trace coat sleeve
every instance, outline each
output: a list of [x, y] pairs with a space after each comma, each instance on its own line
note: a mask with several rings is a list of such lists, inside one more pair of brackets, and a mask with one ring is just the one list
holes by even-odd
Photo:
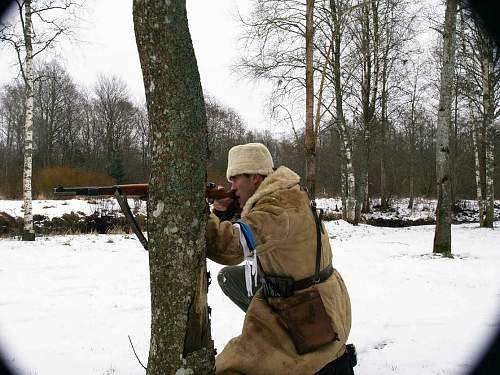
[[241, 263], [243, 260], [243, 249], [241, 248], [239, 230], [233, 226], [231, 221], [220, 221], [216, 214], [210, 213], [207, 225], [206, 235], [207, 245], [207, 254], [208, 258], [218, 263], [228, 265], [235, 265]]

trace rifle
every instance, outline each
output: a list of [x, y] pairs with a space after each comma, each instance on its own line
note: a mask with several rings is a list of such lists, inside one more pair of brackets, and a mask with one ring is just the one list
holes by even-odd
[[[148, 242], [141, 230], [135, 219], [126, 198], [134, 198], [143, 200], [147, 200], [148, 194], [148, 184], [128, 184], [124, 185], [119, 185], [100, 187], [64, 187], [60, 185], [53, 189], [55, 197], [70, 198], [79, 196], [100, 197], [115, 197], [122, 211], [133, 231], [145, 249], [148, 250]], [[229, 198], [236, 199], [235, 192], [231, 191], [219, 190], [214, 183], [209, 182], [206, 186], [205, 193], [205, 198], [211, 200]]]

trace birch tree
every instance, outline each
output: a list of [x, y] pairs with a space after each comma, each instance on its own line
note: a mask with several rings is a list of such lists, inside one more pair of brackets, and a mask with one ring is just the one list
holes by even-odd
[[[23, 170], [23, 193], [24, 225], [22, 237], [23, 241], [35, 241], [32, 211], [32, 165], [33, 143], [33, 89], [35, 78], [33, 72], [33, 59], [39, 54], [52, 48], [58, 38], [62, 35], [69, 35], [71, 16], [59, 17], [80, 4], [69, 0], [40, 0], [36, 1], [28, 0], [16, 0], [18, 20], [8, 21], [10, 20], [0, 21], [0, 42], [11, 46], [15, 52], [25, 87], [26, 104], [25, 109], [24, 161]], [[36, 26], [32, 21], [33, 16], [38, 20]]]
[[[255, 0], [252, 13], [248, 20], [242, 20], [244, 27], [244, 33], [242, 38], [245, 43], [245, 53], [235, 67], [241, 74], [253, 79], [266, 79], [274, 85], [271, 101], [273, 116], [279, 119], [284, 112], [285, 122], [291, 125], [298, 143], [302, 143], [305, 157], [306, 171], [306, 185], [311, 195], [315, 195], [317, 140], [323, 123], [327, 123], [325, 115], [328, 113], [329, 103], [326, 97], [326, 69], [329, 68], [327, 59], [331, 51], [331, 39], [320, 38], [317, 40], [315, 32], [322, 21], [315, 15], [315, 0]], [[300, 135], [296, 127], [297, 122], [304, 122], [304, 132]], [[320, 53], [320, 48], [325, 50]]]
[[495, 124], [500, 112], [500, 54], [498, 49], [480, 21], [474, 21], [469, 9], [463, 7], [460, 13], [461, 17], [459, 58], [461, 71], [460, 81], [461, 95], [465, 97], [469, 108], [471, 120], [471, 131], [473, 136], [476, 171], [477, 197], [480, 216], [480, 226], [493, 228], [494, 214], [494, 168], [495, 164], [494, 155]]
[[199, 73], [188, 26], [185, 0], [158, 1], [135, 0], [133, 4], [133, 14], [136, 39], [143, 74], [150, 128], [151, 164], [148, 205], [149, 249], [151, 300], [151, 337], [147, 375], [182, 374], [212, 374], [214, 369], [214, 349], [211, 337], [207, 301], [207, 287], [205, 230], [207, 219], [207, 209], [204, 197], [207, 156], [207, 121]]
[[344, 173], [342, 177], [343, 185], [342, 193], [343, 205], [343, 219], [349, 222], [355, 222], [355, 209], [356, 205], [355, 192], [355, 181], [353, 164], [352, 159], [352, 138], [349, 130], [347, 127], [343, 103], [345, 96], [346, 77], [350, 76], [352, 72], [346, 69], [342, 62], [342, 51], [345, 46], [345, 28], [350, 19], [350, 12], [352, 8], [352, 0], [330, 0], [329, 5], [329, 9], [330, 31], [333, 43], [330, 65], [334, 90], [336, 121], [337, 128], [342, 142], [343, 166]]
[[349, 32], [355, 46], [351, 52], [351, 63], [359, 67], [358, 77], [352, 84], [352, 92], [357, 96], [358, 104], [355, 110], [361, 129], [361, 142], [357, 152], [361, 157], [357, 174], [358, 178], [356, 185], [356, 197], [355, 222], [360, 222], [361, 212], [369, 212], [369, 166], [371, 158], [373, 138], [373, 129], [375, 122], [376, 101], [379, 95], [380, 68], [379, 49], [380, 44], [379, 19], [378, 9], [380, 0], [371, 0], [369, 1], [359, 1], [359, 5], [354, 14], [354, 22], [350, 25]]
[[433, 247], [433, 252], [443, 254], [448, 256], [451, 255], [451, 191], [450, 187], [451, 183], [451, 179], [449, 163], [450, 150], [449, 143], [449, 130], [451, 126], [451, 106], [452, 100], [455, 59], [456, 24], [457, 6], [457, 0], [447, 0], [446, 5], [445, 18], [443, 32], [443, 52], [440, 83], [440, 95], [438, 117], [438, 121], [436, 133], [436, 168], [437, 190], [436, 224]]
[[421, 62], [417, 60], [408, 62], [409, 67], [406, 71], [407, 75], [404, 84], [405, 88], [404, 92], [407, 99], [408, 106], [404, 108], [405, 127], [407, 134], [408, 141], [409, 171], [409, 201], [408, 208], [412, 209], [414, 204], [415, 192], [416, 163], [417, 159], [417, 142], [421, 141], [419, 135], [418, 129], [422, 120], [422, 114], [425, 113], [424, 103], [425, 97], [429, 95], [428, 88], [428, 84], [424, 81], [423, 76], [430, 73], [424, 69], [428, 62]]
[[380, 42], [380, 56], [381, 61], [380, 76], [381, 83], [380, 88], [380, 129], [379, 133], [380, 161], [380, 187], [381, 207], [383, 211], [389, 209], [389, 196], [387, 182], [387, 172], [388, 154], [387, 150], [388, 136], [390, 132], [390, 108], [391, 102], [394, 102], [394, 98], [402, 89], [399, 83], [403, 78], [401, 74], [405, 65], [411, 58], [411, 48], [410, 44], [413, 40], [415, 35], [414, 26], [416, 16], [411, 11], [412, 3], [400, 0], [385, 0], [376, 8], [380, 14], [380, 36], [378, 39]]

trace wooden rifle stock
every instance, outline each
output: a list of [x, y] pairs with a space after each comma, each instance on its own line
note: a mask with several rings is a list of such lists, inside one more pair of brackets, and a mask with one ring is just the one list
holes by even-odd
[[[148, 184], [127, 184], [101, 187], [72, 187], [66, 188], [60, 185], [53, 190], [56, 197], [63, 197], [70, 198], [79, 196], [100, 197], [114, 197], [118, 202], [124, 214], [132, 229], [145, 249], [148, 250], [148, 243], [132, 213], [126, 198], [139, 198], [143, 200], [147, 200], [148, 194]], [[210, 199], [220, 199], [229, 198], [236, 199], [235, 192], [231, 191], [219, 190], [214, 183], [208, 183], [205, 190], [205, 198]]]

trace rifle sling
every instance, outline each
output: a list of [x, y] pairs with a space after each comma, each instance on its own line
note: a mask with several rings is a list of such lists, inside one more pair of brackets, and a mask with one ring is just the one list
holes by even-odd
[[134, 233], [137, 237], [146, 251], [148, 251], [148, 242], [141, 230], [128, 204], [127, 200], [126, 195], [122, 193], [121, 189], [117, 188], [114, 193], [114, 197], [115, 197], [123, 213], [132, 229]]
[[[314, 275], [306, 278], [295, 281], [291, 280], [290, 284], [291, 292], [306, 289], [316, 284], [321, 283], [328, 279], [334, 271], [334, 269], [331, 263], [321, 270], [320, 266], [322, 254], [322, 249], [321, 234], [324, 233], [321, 223], [322, 209], [319, 214], [314, 200], [311, 200], [310, 205], [314, 219], [316, 232], [316, 248], [315, 271]], [[276, 284], [280, 283], [272, 280], [287, 279], [282, 277], [276, 277], [267, 275], [264, 271], [257, 255], [257, 264], [259, 272], [261, 276], [261, 282], [263, 285], [267, 283]], [[264, 286], [264, 295], [267, 297], [275, 297], [280, 295], [266, 295], [266, 289]], [[281, 296], [286, 296], [287, 293], [282, 293], [278, 291]]]

